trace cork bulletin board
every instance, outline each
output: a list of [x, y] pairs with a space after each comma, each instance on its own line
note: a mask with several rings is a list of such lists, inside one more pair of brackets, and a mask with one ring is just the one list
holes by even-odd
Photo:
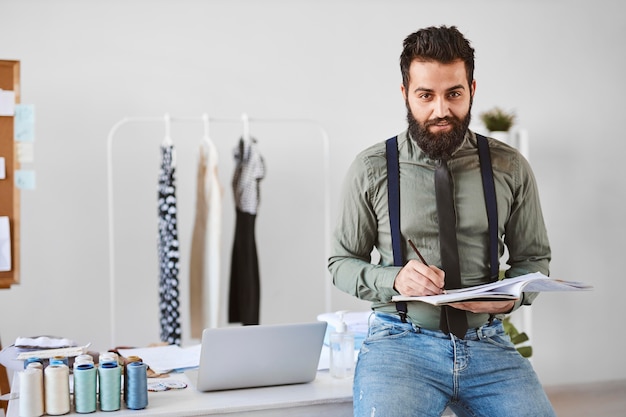
[[[10, 288], [14, 284], [19, 283], [20, 275], [20, 192], [15, 183], [15, 171], [20, 169], [14, 137], [14, 116], [0, 116], [0, 157], [4, 159], [4, 168], [5, 178], [0, 180], [0, 217], [8, 217], [10, 242], [10, 270], [0, 271], [0, 289]], [[16, 105], [20, 102], [20, 61], [0, 60], [0, 89], [14, 92]]]

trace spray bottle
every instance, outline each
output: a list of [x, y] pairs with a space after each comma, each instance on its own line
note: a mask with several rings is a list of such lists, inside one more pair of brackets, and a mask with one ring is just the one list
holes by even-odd
[[346, 378], [353, 376], [354, 360], [354, 335], [348, 331], [347, 326], [344, 320], [344, 315], [347, 311], [339, 311], [336, 313], [339, 317], [339, 324], [329, 336], [330, 346], [330, 372], [332, 377], [339, 378]]

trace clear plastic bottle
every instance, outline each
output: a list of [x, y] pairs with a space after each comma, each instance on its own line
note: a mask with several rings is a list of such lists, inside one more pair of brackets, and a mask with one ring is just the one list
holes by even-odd
[[342, 311], [337, 313], [339, 316], [340, 323], [333, 332], [329, 334], [330, 350], [330, 371], [332, 377], [339, 378], [345, 378], [353, 376], [354, 366], [354, 335], [348, 331], [347, 326], [344, 320], [343, 316], [345, 312]]

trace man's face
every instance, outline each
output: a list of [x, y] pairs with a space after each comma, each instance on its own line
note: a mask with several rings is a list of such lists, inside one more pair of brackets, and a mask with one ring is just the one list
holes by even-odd
[[471, 118], [470, 111], [476, 83], [472, 80], [472, 86], [468, 84], [464, 63], [460, 60], [447, 64], [434, 61], [430, 62], [425, 62], [414, 60], [409, 69], [410, 79], [408, 89], [402, 85], [401, 89], [407, 105], [407, 118], [411, 136], [429, 157], [435, 159], [446, 159], [462, 142]]

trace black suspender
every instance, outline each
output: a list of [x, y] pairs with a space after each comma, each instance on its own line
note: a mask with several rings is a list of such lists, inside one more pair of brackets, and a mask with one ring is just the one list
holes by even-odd
[[[387, 176], [388, 188], [388, 207], [390, 222], [394, 266], [404, 266], [404, 259], [402, 251], [400, 227], [400, 198], [399, 175], [399, 163], [397, 141], [397, 136], [386, 140], [386, 147]], [[407, 310], [407, 302], [396, 302], [396, 308], [403, 323], [406, 322]]]
[[[476, 133], [484, 196], [486, 204], [489, 230], [489, 248], [491, 281], [497, 281], [499, 270], [497, 205], [493, 172], [487, 138]], [[394, 266], [404, 266], [404, 257], [402, 251], [402, 243], [400, 229], [400, 195], [399, 178], [400, 180], [397, 140], [397, 136], [386, 140], [387, 179], [388, 183], [388, 205], [390, 221]], [[406, 322], [407, 308], [406, 302], [397, 302], [396, 308], [403, 322]]]
[[491, 281], [497, 281], [499, 273], [498, 238], [498, 225], [497, 204], [492, 163], [487, 140], [483, 135], [476, 134], [479, 154], [484, 195], [488, 220], [489, 229], [490, 257], [490, 263]]

